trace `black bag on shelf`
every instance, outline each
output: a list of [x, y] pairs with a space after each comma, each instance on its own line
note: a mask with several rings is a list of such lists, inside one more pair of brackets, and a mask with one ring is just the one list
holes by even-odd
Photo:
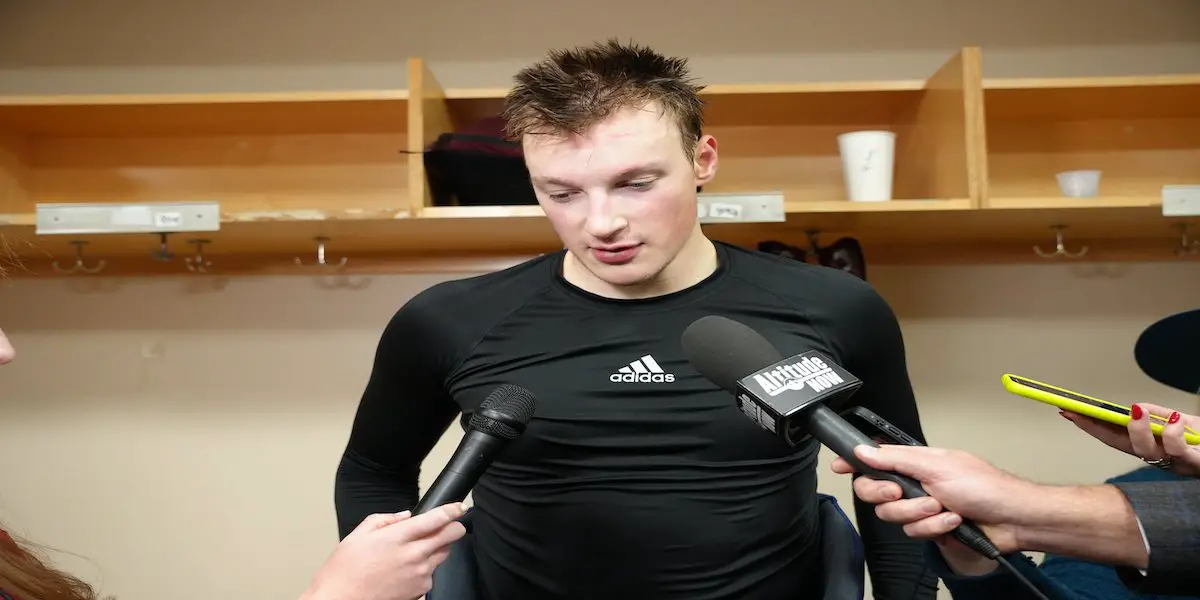
[[521, 145], [505, 138], [503, 131], [504, 123], [502, 117], [496, 116], [483, 119], [458, 132], [442, 134], [423, 154], [427, 178], [434, 206], [533, 205], [537, 202], [524, 161]]
[[811, 262], [850, 273], [863, 280], [867, 279], [865, 255], [859, 242], [853, 238], [841, 238], [827, 246], [818, 246], [814, 237], [808, 250], [775, 240], [761, 241], [757, 247], [759, 251], [805, 262]]

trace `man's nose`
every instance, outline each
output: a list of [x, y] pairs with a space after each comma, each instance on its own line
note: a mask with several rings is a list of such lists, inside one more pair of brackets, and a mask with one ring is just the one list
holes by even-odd
[[588, 234], [598, 239], [609, 239], [614, 237], [627, 226], [627, 222], [610, 198], [606, 197], [594, 197], [590, 200], [589, 213], [585, 228]]

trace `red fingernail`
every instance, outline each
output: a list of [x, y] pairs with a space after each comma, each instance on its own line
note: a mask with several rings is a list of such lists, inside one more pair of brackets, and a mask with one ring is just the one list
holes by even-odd
[[1142, 418], [1143, 414], [1143, 410], [1138, 404], [1134, 404], [1131, 408], [1131, 416], [1133, 420], [1138, 420]]
[[1181, 416], [1179, 412], [1172, 412], [1168, 420], [1168, 424], [1173, 424], [1179, 421]]

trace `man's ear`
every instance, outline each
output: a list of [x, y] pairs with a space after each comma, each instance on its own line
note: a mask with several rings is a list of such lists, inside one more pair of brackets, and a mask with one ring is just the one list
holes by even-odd
[[718, 163], [717, 140], [711, 135], [704, 135], [697, 143], [694, 155], [693, 164], [697, 188], [703, 186], [712, 181], [716, 174]]

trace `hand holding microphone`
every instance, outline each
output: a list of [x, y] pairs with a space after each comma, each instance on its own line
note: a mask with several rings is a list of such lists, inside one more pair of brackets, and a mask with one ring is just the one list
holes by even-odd
[[[869, 449], [865, 461], [860, 453], [867, 448], [880, 452], [878, 443], [851, 425], [836, 412], [844, 407], [863, 383], [820, 352], [810, 351], [785, 359], [771, 343], [750, 327], [728, 318], [709, 316], [696, 320], [683, 333], [682, 344], [689, 361], [704, 377], [735, 395], [739, 408], [766, 430], [794, 447], [809, 435], [833, 451], [853, 469], [885, 484], [881, 492], [911, 500], [911, 505], [941, 513], [944, 508], [913, 478], [892, 471], [886, 461], [871, 461]], [[1001, 549], [974, 525], [953, 514], [939, 518], [951, 534], [965, 546], [985, 557], [1000, 562], [1026, 584], [1037, 597], [1045, 597], [1003, 558]], [[948, 451], [919, 447], [895, 448], [901, 451], [944, 453]]]
[[[855, 495], [863, 501], [876, 506], [876, 514], [883, 521], [901, 524], [908, 537], [937, 541], [947, 561], [956, 572], [966, 575], [980, 575], [994, 570], [996, 565], [990, 560], [980, 560], [980, 554], [946, 538], [962, 523], [964, 514], [984, 530], [1002, 555], [1020, 551], [1016, 526], [1009, 524], [1020, 520], [1020, 500], [1036, 493], [1028, 483], [999, 469], [979, 458], [964, 452], [937, 448], [885, 445], [879, 448], [860, 447], [855, 450], [856, 458], [877, 470], [905, 473], [920, 481], [930, 497], [908, 498], [898, 486], [888, 480], [860, 477], [853, 482]], [[859, 471], [846, 460], [837, 457], [830, 466], [835, 473], [851, 474]], [[996, 502], [997, 497], [1008, 498], [1009, 502]]]
[[497, 387], [471, 416], [465, 435], [445, 468], [412, 510], [393, 514], [375, 514], [368, 517], [342, 541], [314, 578], [300, 600], [411, 600], [424, 596], [432, 587], [434, 570], [449, 556], [451, 544], [466, 534], [466, 527], [457, 521], [467, 511], [462, 502], [489, 466], [509, 444], [523, 433], [536, 408], [536, 397], [523, 387], [505, 384]]
[[459, 503], [453, 503], [414, 517], [407, 511], [395, 514], [375, 514], [368, 517], [337, 545], [333, 553], [320, 568], [303, 594], [300, 600], [411, 600], [421, 597], [431, 589], [433, 570], [448, 557], [450, 545], [465, 534], [465, 528], [455, 520], [463, 515], [465, 508]]

